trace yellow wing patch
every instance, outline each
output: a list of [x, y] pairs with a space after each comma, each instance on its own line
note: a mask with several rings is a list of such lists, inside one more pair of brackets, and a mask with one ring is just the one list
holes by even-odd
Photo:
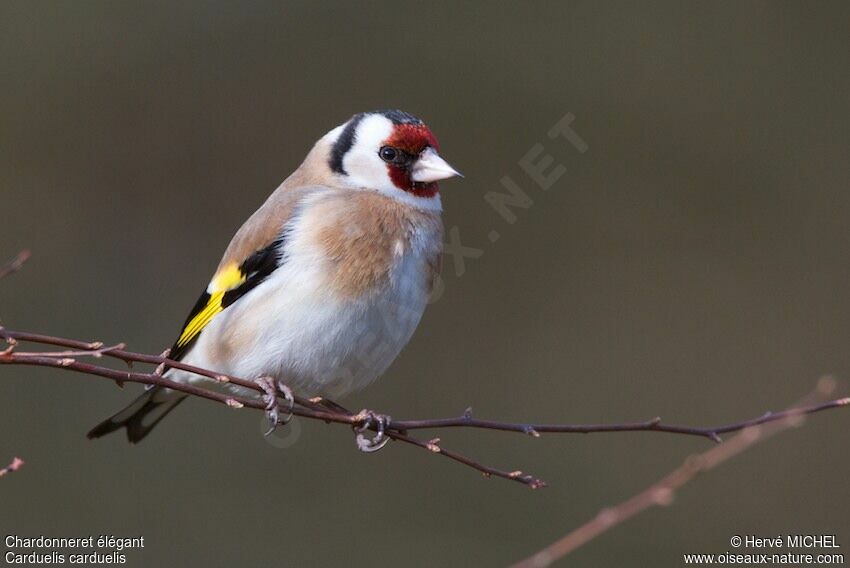
[[208, 296], [205, 304], [198, 305], [195, 312], [186, 323], [176, 343], [177, 349], [186, 346], [210, 323], [215, 316], [223, 310], [222, 301], [225, 293], [239, 286], [246, 281], [246, 277], [235, 263], [225, 267], [214, 276], [204, 296]]
[[207, 288], [201, 295], [187, 318], [177, 341], [172, 348], [171, 356], [178, 361], [185, 355], [199, 335], [217, 315], [259, 285], [281, 265], [282, 234], [274, 241], [247, 257], [240, 263], [231, 262], [222, 267], [213, 277]]
[[242, 284], [246, 280], [246, 276], [242, 272], [237, 264], [233, 263], [222, 268], [213, 278], [210, 284], [208, 291], [211, 295], [217, 292], [225, 292], [235, 288]]
[[218, 292], [211, 295], [205, 307], [192, 318], [187, 324], [180, 336], [177, 342], [177, 347], [182, 347], [190, 343], [212, 319], [217, 314], [223, 310], [221, 303], [224, 292]]

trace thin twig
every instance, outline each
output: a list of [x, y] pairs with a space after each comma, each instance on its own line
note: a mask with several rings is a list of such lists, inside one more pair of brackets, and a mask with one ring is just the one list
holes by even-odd
[[394, 426], [402, 430], [413, 430], [427, 428], [441, 428], [464, 427], [517, 432], [537, 437], [542, 433], [592, 433], [636, 431], [669, 433], [705, 437], [717, 442], [721, 442], [720, 434], [736, 432], [752, 426], [781, 420], [791, 414], [809, 414], [846, 404], [846, 398], [777, 412], [768, 412], [758, 417], [720, 426], [706, 427], [692, 427], [662, 423], [660, 417], [642, 422], [607, 424], [547, 424], [502, 422], [472, 418], [470, 411], [459, 417], [442, 419], [394, 421]]
[[[533, 555], [515, 564], [512, 568], [544, 568], [616, 526], [654, 506], [671, 505], [676, 491], [695, 478], [698, 474], [712, 469], [759, 443], [788, 428], [803, 425], [807, 409], [818, 408], [827, 403], [817, 403], [832, 395], [836, 385], [834, 379], [826, 378], [820, 380], [815, 390], [801, 401], [783, 412], [770, 415], [776, 417], [768, 423], [764, 421], [749, 421], [741, 432], [726, 442], [700, 454], [689, 457], [683, 464], [649, 487], [617, 505], [600, 511], [597, 516]], [[835, 400], [840, 406], [850, 404], [850, 399]]]
[[[130, 382], [167, 387], [191, 395], [215, 401], [233, 408], [248, 408], [266, 410], [266, 403], [259, 398], [249, 398], [210, 390], [190, 384], [175, 382], [157, 373], [144, 373], [112, 369], [99, 365], [78, 361], [74, 358], [52, 356], [48, 353], [9, 351], [0, 353], [0, 364], [11, 364], [41, 366], [63, 369], [111, 379], [119, 383]], [[113, 357], [128, 362], [132, 361], [166, 365], [197, 373], [222, 382], [230, 382], [258, 392], [264, 391], [254, 382], [187, 365], [158, 356], [140, 354], [117, 349], [101, 350], [102, 342], [87, 342], [20, 332], [14, 332], [0, 328], [0, 336], [13, 341], [32, 341], [75, 348], [83, 351], [88, 347], [101, 351], [103, 356]], [[505, 471], [483, 465], [456, 452], [443, 448], [435, 451], [434, 446], [394, 429], [387, 434], [393, 439], [425, 449], [474, 468], [488, 476], [495, 476], [520, 482], [533, 488], [543, 487], [545, 483], [541, 480], [512, 471]], [[301, 417], [352, 426], [360, 426], [364, 420], [350, 411], [332, 412], [307, 399], [295, 396], [297, 405], [293, 409], [293, 414]]]
[[[103, 354], [111, 351], [124, 349], [126, 345], [122, 343], [112, 346], [104, 347], [99, 349], [85, 350], [71, 350], [47, 352], [26, 352], [18, 353], [19, 357], [38, 357], [61, 358], [84, 357], [90, 356], [96, 358], [101, 358]], [[16, 343], [10, 344], [14, 347]]]
[[[30, 258], [31, 254], [29, 250], [22, 250], [17, 254], [15, 258], [0, 266], [0, 280], [19, 270], [28, 259]], [[22, 459], [15, 457], [10, 464], [0, 469], [0, 478], [11, 472], [17, 471], [25, 463]], [[0, 356], [10, 353], [14, 348], [15, 344], [14, 340], [10, 341], [7, 349], [0, 352]]]
[[25, 461], [18, 457], [14, 457], [12, 461], [6, 466], [0, 469], [0, 478], [6, 475], [9, 473], [14, 472], [20, 469], [24, 465]]
[[19, 270], [28, 259], [30, 258], [31, 254], [29, 250], [21, 250], [15, 258], [0, 266], [0, 279], [1, 279]]
[[485, 465], [477, 461], [450, 450], [441, 447], [439, 438], [425, 441], [402, 434], [396, 431], [389, 431], [388, 436], [393, 439], [398, 440], [412, 444], [427, 450], [433, 453], [439, 454], [457, 462], [477, 470], [487, 477], [495, 476], [510, 480], [518, 481], [528, 486], [533, 489], [543, 488], [547, 485], [545, 481], [525, 473], [520, 470], [508, 471], [502, 470]]
[[[9, 348], [0, 352], [0, 364], [34, 365], [63, 369], [114, 380], [119, 384], [130, 382], [167, 387], [187, 394], [221, 403], [233, 408], [267, 409], [260, 397], [246, 397], [207, 389], [200, 386], [172, 381], [163, 372], [168, 368], [176, 368], [203, 376], [219, 382], [229, 382], [261, 394], [264, 390], [254, 381], [222, 374], [169, 359], [165, 356], [143, 354], [125, 350], [123, 344], [105, 348], [103, 342], [89, 342], [0, 328], [0, 336], [9, 344]], [[392, 420], [386, 432], [391, 439], [421, 448], [472, 468], [487, 476], [494, 476], [518, 482], [532, 488], [545, 487], [545, 481], [519, 470], [503, 470], [491, 467], [441, 446], [439, 439], [425, 440], [411, 436], [410, 431], [426, 429], [467, 428], [515, 432], [535, 437], [548, 433], [654, 432], [705, 437], [719, 442], [719, 434], [739, 431], [756, 425], [781, 422], [789, 417], [815, 413], [847, 405], [849, 399], [844, 398], [804, 406], [724, 425], [704, 428], [665, 424], [658, 418], [649, 421], [607, 424], [548, 424], [503, 422], [473, 418], [470, 408], [459, 417], [421, 420]], [[304, 418], [356, 427], [364, 426], [364, 416], [332, 403], [330, 409], [314, 400], [296, 396], [293, 414]], [[129, 364], [136, 362], [155, 365], [156, 369], [149, 373], [115, 369], [76, 359], [82, 356], [116, 359]], [[61, 347], [66, 350], [58, 352], [20, 352], [17, 342], [28, 342]]]

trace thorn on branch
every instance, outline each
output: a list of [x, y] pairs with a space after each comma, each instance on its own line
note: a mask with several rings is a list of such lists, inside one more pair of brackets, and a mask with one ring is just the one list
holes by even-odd
[[[164, 361], [158, 365], [154, 371], [154, 375], [159, 376], [163, 376], [167, 366], [165, 361]], [[171, 349], [165, 349], [159, 356], [167, 359], [170, 354]]]
[[531, 426], [527, 426], [523, 429], [525, 434], [535, 438], [538, 438], [542, 435], [536, 430]]
[[23, 466], [25, 462], [21, 459], [17, 457], [14, 457], [11, 463], [0, 470], [0, 477], [2, 477], [9, 473], [14, 472], [18, 470]]
[[[5, 336], [4, 338], [8, 346], [0, 355], [1, 356], [7, 356], [11, 354], [15, 349], [18, 344], [17, 340], [10, 336]], [[0, 327], [0, 331], [2, 331], [3, 327]]]

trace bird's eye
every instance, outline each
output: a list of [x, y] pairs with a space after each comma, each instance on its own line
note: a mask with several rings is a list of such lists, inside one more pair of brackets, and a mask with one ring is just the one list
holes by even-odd
[[379, 151], [379, 157], [386, 162], [394, 162], [400, 157], [400, 152], [395, 148], [388, 146], [383, 146]]

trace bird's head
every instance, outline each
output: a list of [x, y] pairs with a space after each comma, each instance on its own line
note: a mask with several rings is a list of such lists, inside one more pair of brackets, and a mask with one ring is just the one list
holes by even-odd
[[357, 114], [344, 124], [334, 129], [325, 136], [330, 148], [327, 165], [345, 186], [375, 190], [387, 195], [427, 208], [439, 208], [438, 181], [461, 175], [438, 155], [438, 142], [428, 127], [419, 119], [405, 112], [396, 109]]

